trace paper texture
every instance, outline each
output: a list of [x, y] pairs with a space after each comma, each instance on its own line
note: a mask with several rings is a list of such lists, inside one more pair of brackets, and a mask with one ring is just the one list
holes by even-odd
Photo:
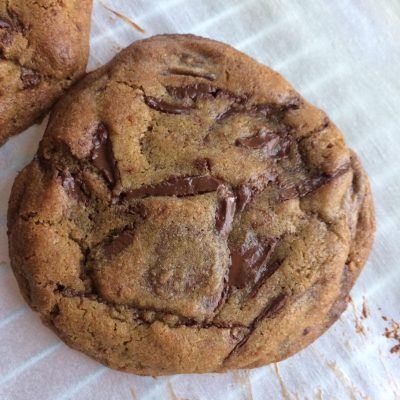
[[[0, 152], [0, 399], [97, 399], [224, 399], [400, 399], [400, 354], [391, 354], [390, 350], [397, 342], [382, 336], [392, 317], [399, 323], [400, 277], [400, 110], [400, 4], [397, 0], [330, 1], [228, 0], [104, 0], [104, 4], [130, 18], [144, 29], [143, 34], [102, 6], [101, 2], [95, 0], [91, 41], [90, 70], [98, 67], [131, 42], [154, 34], [167, 32], [194, 33], [227, 42], [280, 72], [310, 101], [326, 111], [343, 132], [348, 142], [359, 154], [370, 176], [376, 204], [378, 227], [373, 253], [352, 294], [353, 303], [332, 329], [307, 349], [286, 361], [259, 369], [232, 373], [166, 377], [162, 378], [140, 377], [110, 370], [66, 346], [49, 330], [41, 324], [38, 316], [25, 305], [10, 269], [7, 251], [6, 222], [7, 202], [12, 183], [18, 171], [32, 159], [47, 121], [6, 142]], [[361, 319], [363, 302], [367, 302], [370, 310], [366, 319]]]

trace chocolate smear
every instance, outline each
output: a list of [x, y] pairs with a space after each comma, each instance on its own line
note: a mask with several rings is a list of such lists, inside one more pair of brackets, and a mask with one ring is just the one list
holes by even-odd
[[158, 111], [163, 113], [174, 114], [185, 114], [189, 113], [192, 108], [188, 106], [176, 104], [171, 104], [159, 99], [154, 98], [156, 97], [145, 96], [144, 100], [147, 105], [151, 108]]
[[182, 197], [206, 193], [216, 191], [222, 183], [219, 179], [209, 176], [196, 176], [192, 177], [175, 177], [154, 185], [145, 185], [137, 189], [133, 189], [123, 194], [123, 198], [127, 199], [142, 198], [153, 196], [171, 196]]
[[97, 128], [93, 138], [93, 146], [90, 157], [93, 164], [96, 168], [100, 170], [112, 189], [114, 187], [119, 177], [119, 174], [113, 152], [112, 143], [110, 139], [108, 131], [106, 127], [103, 123], [100, 123]]
[[222, 197], [216, 211], [216, 219], [215, 226], [217, 231], [221, 237], [226, 239], [229, 234], [231, 230], [234, 216], [235, 212], [235, 197], [232, 192], [225, 188], [221, 191]]
[[231, 265], [229, 275], [229, 285], [241, 289], [245, 287], [249, 284], [254, 285], [270, 271], [272, 271], [269, 277], [275, 272], [277, 268], [269, 267], [268, 263], [279, 240], [276, 238], [270, 238], [262, 241], [258, 241], [246, 248], [245, 246], [237, 247], [230, 244], [231, 258]]

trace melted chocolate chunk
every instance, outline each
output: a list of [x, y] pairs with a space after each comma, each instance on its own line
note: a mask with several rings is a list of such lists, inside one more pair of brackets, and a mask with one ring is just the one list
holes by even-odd
[[10, 45], [12, 42], [15, 34], [20, 33], [25, 34], [27, 31], [26, 27], [21, 23], [17, 14], [10, 11], [9, 12], [11, 19], [0, 18], [0, 43], [4, 45]]
[[265, 174], [249, 180], [246, 184], [239, 186], [235, 188], [235, 192], [237, 199], [237, 212], [242, 212], [245, 208], [251, 201], [253, 196], [267, 187], [270, 182], [274, 182], [277, 178], [277, 173], [273, 170]]
[[148, 215], [148, 211], [146, 207], [145, 207], [143, 203], [138, 202], [138, 203], [131, 205], [128, 208], [128, 213], [135, 215], [137, 215], [142, 219], [146, 219]]
[[262, 310], [256, 317], [252, 322], [248, 328], [248, 332], [238, 344], [234, 348], [229, 354], [226, 359], [230, 357], [234, 353], [238, 351], [248, 340], [251, 335], [258, 325], [263, 319], [268, 318], [279, 312], [285, 305], [287, 301], [287, 296], [283, 291], [276, 296], [270, 300]]
[[8, 29], [12, 28], [12, 24], [11, 21], [3, 19], [0, 18], [0, 29]]
[[251, 201], [252, 195], [252, 193], [251, 188], [245, 185], [240, 185], [236, 190], [237, 204], [236, 202], [237, 210], [238, 212], [242, 212], [245, 208], [247, 204]]
[[58, 170], [56, 172], [56, 178], [60, 180], [63, 187], [67, 194], [74, 198], [76, 200], [83, 203], [87, 203], [90, 196], [90, 192], [86, 185], [80, 177], [76, 174], [72, 174], [67, 170], [62, 171]]
[[285, 136], [281, 138], [281, 139], [278, 146], [275, 149], [273, 156], [274, 158], [279, 160], [288, 156], [290, 153], [291, 146], [294, 140], [291, 136]]
[[278, 187], [278, 197], [280, 201], [284, 201], [295, 198], [299, 197], [303, 197], [334, 180], [348, 171], [350, 167], [349, 165], [345, 165], [333, 173], [334, 174], [329, 175], [322, 173], [310, 177], [294, 184], [286, 184], [285, 182], [281, 182]]
[[194, 195], [216, 191], [223, 182], [216, 178], [209, 176], [196, 176], [194, 177], [178, 177], [170, 179], [154, 185], [145, 185], [137, 189], [133, 189], [125, 193], [123, 197], [127, 199], [142, 198], [153, 196], [174, 196], [181, 197]]
[[226, 119], [238, 114], [240, 114], [246, 112], [246, 110], [244, 106], [242, 105], [233, 104], [225, 111], [221, 113], [216, 117], [216, 121], [219, 122]]
[[236, 146], [244, 147], [250, 149], [258, 149], [262, 148], [267, 151], [268, 154], [272, 154], [276, 153], [276, 149], [279, 145], [280, 140], [280, 136], [272, 132], [265, 128], [262, 128], [257, 134], [249, 137], [242, 138], [238, 138], [235, 142]]
[[159, 99], [154, 98], [154, 97], [147, 96], [143, 99], [145, 99], [145, 103], [151, 108], [156, 110], [160, 112], [172, 114], [185, 114], [189, 113], [192, 108], [188, 106], [176, 104], [171, 104]]
[[259, 114], [265, 117], [271, 116], [271, 115], [298, 109], [300, 105], [300, 98], [294, 97], [282, 104], [259, 104], [254, 106], [250, 108], [250, 112], [255, 114]]
[[94, 166], [101, 171], [103, 175], [108, 182], [111, 188], [114, 187], [119, 177], [119, 174], [113, 152], [112, 143], [109, 137], [108, 131], [104, 124], [100, 123], [98, 126], [93, 138], [93, 147], [91, 153], [91, 159]]
[[221, 237], [226, 238], [231, 230], [234, 216], [235, 212], [235, 198], [233, 194], [228, 190], [224, 189], [224, 193], [222, 193], [223, 197], [219, 204], [217, 208], [216, 215], [216, 221], [215, 226], [217, 231]]
[[281, 310], [285, 305], [287, 300], [287, 296], [286, 294], [282, 292], [275, 297], [270, 301], [268, 302], [266, 306], [262, 311], [256, 318], [254, 321], [254, 327], [260, 321], [271, 316]]
[[254, 297], [257, 293], [258, 291], [267, 279], [273, 275], [279, 268], [282, 264], [283, 262], [282, 260], [278, 260], [270, 264], [267, 264], [265, 268], [264, 268], [258, 281], [252, 290], [250, 294], [250, 297]]
[[303, 336], [304, 336], [308, 335], [311, 331], [311, 329], [307, 327], [305, 328], [304, 328], [303, 332]]
[[167, 71], [168, 74], [174, 75], [178, 75], [189, 76], [197, 78], [203, 78], [208, 80], [213, 81], [216, 79], [216, 75], [213, 73], [211, 73], [204, 71], [190, 69], [186, 68], [177, 67], [173, 68], [169, 68]]
[[257, 242], [246, 248], [243, 246], [239, 248], [230, 246], [231, 256], [231, 265], [229, 275], [229, 285], [241, 289], [250, 284], [254, 285], [269, 271], [268, 262], [278, 242], [278, 238], [270, 238], [272, 239], [267, 239], [262, 242]]
[[274, 115], [278, 115], [282, 113], [286, 112], [290, 110], [298, 109], [300, 105], [300, 101], [298, 98], [294, 98], [283, 104], [260, 104], [251, 106], [247, 106], [241, 102], [232, 104], [228, 109], [217, 116], [216, 121], [219, 122], [223, 120], [239, 114], [246, 113], [253, 116], [257, 116], [260, 115], [264, 117], [270, 117]]
[[284, 183], [280, 183], [278, 186], [278, 200], [281, 201], [286, 201], [295, 198], [299, 197], [299, 194], [297, 190], [296, 186], [291, 186]]
[[217, 98], [224, 98], [228, 99], [233, 100], [235, 105], [243, 104], [248, 100], [246, 95], [237, 96], [231, 92], [227, 90], [216, 87], [208, 83], [202, 82], [181, 87], [172, 87], [170, 86], [166, 87], [167, 92], [172, 96], [177, 98], [181, 100], [191, 100], [195, 102], [202, 99], [206, 99], [211, 100]]
[[205, 98], [216, 97], [221, 90], [207, 83], [196, 83], [196, 84], [179, 87], [166, 87], [167, 91], [170, 95], [182, 100], [187, 98], [196, 101]]
[[39, 73], [30, 69], [26, 68], [22, 68], [20, 78], [23, 84], [23, 88], [26, 89], [33, 87], [38, 85], [41, 79], [41, 77]]
[[106, 256], [109, 257], [115, 256], [121, 252], [132, 243], [134, 237], [133, 228], [132, 226], [124, 228], [121, 232], [114, 234], [106, 240], [106, 242], [103, 246], [103, 250]]

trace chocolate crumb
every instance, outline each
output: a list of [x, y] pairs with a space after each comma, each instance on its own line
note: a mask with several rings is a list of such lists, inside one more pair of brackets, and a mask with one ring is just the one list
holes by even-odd
[[[393, 319], [390, 319], [389, 323], [389, 327], [386, 327], [383, 334], [386, 338], [397, 341], [397, 345], [396, 343], [392, 348], [391, 346], [390, 352], [391, 354], [398, 353], [400, 352], [400, 324]], [[387, 317], [381, 317], [386, 321], [388, 321]]]
[[367, 319], [369, 317], [370, 313], [370, 311], [365, 296], [363, 296], [363, 300], [362, 309], [361, 319]]

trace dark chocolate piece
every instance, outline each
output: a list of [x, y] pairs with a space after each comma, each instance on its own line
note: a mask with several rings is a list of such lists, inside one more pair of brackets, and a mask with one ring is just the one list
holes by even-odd
[[115, 234], [108, 238], [106, 242], [103, 246], [103, 251], [107, 257], [111, 257], [116, 255], [121, 252], [132, 243], [134, 235], [132, 227], [127, 227], [120, 232]]
[[247, 113], [253, 116], [260, 115], [264, 117], [269, 117], [278, 114], [286, 112], [291, 110], [298, 109], [300, 105], [300, 101], [298, 98], [294, 98], [283, 104], [274, 104], [270, 103], [251, 105], [253, 106], [247, 106], [243, 104], [239, 104], [235, 103], [231, 105], [228, 109], [217, 116], [216, 120], [218, 122], [238, 114]]
[[129, 206], [128, 209], [128, 213], [135, 215], [137, 215], [142, 219], [146, 219], [148, 215], [148, 211], [146, 207], [145, 207], [143, 203], [137, 202], [138, 203]]
[[188, 106], [176, 104], [171, 104], [159, 99], [154, 98], [156, 97], [145, 96], [144, 100], [147, 105], [151, 108], [156, 110], [160, 112], [172, 114], [185, 114], [189, 113], [192, 108]]
[[119, 177], [119, 173], [116, 165], [116, 161], [114, 157], [112, 145], [107, 128], [103, 123], [100, 123], [97, 128], [93, 138], [93, 147], [91, 153], [91, 159], [94, 166], [101, 171], [105, 178], [108, 182], [111, 188], [114, 187]]
[[208, 83], [200, 82], [202, 83], [198, 83], [180, 87], [174, 87], [170, 86], [166, 87], [167, 92], [172, 96], [182, 100], [189, 99], [195, 102], [202, 99], [209, 99], [211, 100], [218, 97], [223, 97], [227, 99], [233, 100], [236, 105], [244, 104], [247, 100], [248, 96], [246, 95], [242, 95], [238, 96], [227, 90], [216, 87]]
[[242, 212], [245, 208], [247, 204], [251, 201], [252, 196], [252, 192], [250, 187], [246, 185], [240, 185], [236, 190], [237, 204], [236, 202], [237, 210], [238, 212]]
[[[268, 262], [278, 242], [277, 237], [263, 240], [262, 242], [258, 241], [247, 248], [243, 246], [237, 248], [230, 244], [231, 258], [231, 265], [229, 275], [229, 285], [241, 289], [249, 284], [254, 285], [269, 271]], [[275, 268], [271, 273], [275, 272]]]
[[234, 104], [229, 107], [228, 108], [228, 109], [221, 113], [216, 117], [216, 121], [219, 122], [226, 119], [238, 114], [244, 113], [245, 112], [245, 108], [243, 106], [239, 106], [235, 104]]
[[33, 87], [38, 85], [41, 79], [41, 77], [39, 73], [30, 69], [22, 67], [21, 70], [20, 78], [23, 84], [23, 88], [26, 89]]
[[272, 155], [277, 152], [276, 149], [278, 147], [280, 140], [280, 136], [272, 132], [265, 128], [261, 128], [258, 133], [252, 136], [243, 138], [238, 138], [235, 142], [236, 146], [244, 147], [250, 149], [258, 149], [262, 148], [267, 151], [267, 153]]
[[280, 201], [284, 201], [298, 197], [303, 197], [325, 185], [347, 172], [349, 170], [350, 166], [346, 164], [330, 175], [323, 173], [316, 175], [312, 176], [294, 184], [288, 185], [283, 181], [278, 187], [278, 196]]
[[187, 98], [196, 101], [200, 99], [205, 98], [215, 97], [221, 90], [207, 83], [196, 83], [196, 84], [179, 87], [172, 87], [170, 86], [166, 87], [167, 91], [170, 95], [182, 100]]
[[122, 195], [125, 199], [143, 198], [153, 196], [174, 196], [181, 197], [194, 195], [216, 191], [223, 182], [216, 178], [209, 176], [196, 176], [192, 177], [178, 177], [170, 179], [154, 185], [145, 185], [139, 188], [131, 190]]
[[277, 175], [276, 171], [272, 170], [257, 177], [251, 179], [245, 184], [239, 186], [235, 188], [235, 192], [237, 199], [237, 212], [242, 212], [245, 208], [251, 201], [253, 196], [267, 187], [269, 183], [273, 182], [277, 179]]
[[0, 29], [8, 29], [12, 28], [12, 24], [11, 21], [3, 19], [0, 18]]
[[294, 140], [293, 137], [289, 136], [283, 136], [280, 141], [278, 145], [274, 150], [274, 154], [271, 155], [276, 159], [279, 160], [288, 156], [290, 152], [291, 146]]
[[221, 237], [226, 238], [231, 230], [234, 216], [235, 212], [235, 197], [231, 191], [225, 189], [221, 196], [223, 196], [217, 208], [216, 215], [216, 219], [215, 226], [217, 231]]

